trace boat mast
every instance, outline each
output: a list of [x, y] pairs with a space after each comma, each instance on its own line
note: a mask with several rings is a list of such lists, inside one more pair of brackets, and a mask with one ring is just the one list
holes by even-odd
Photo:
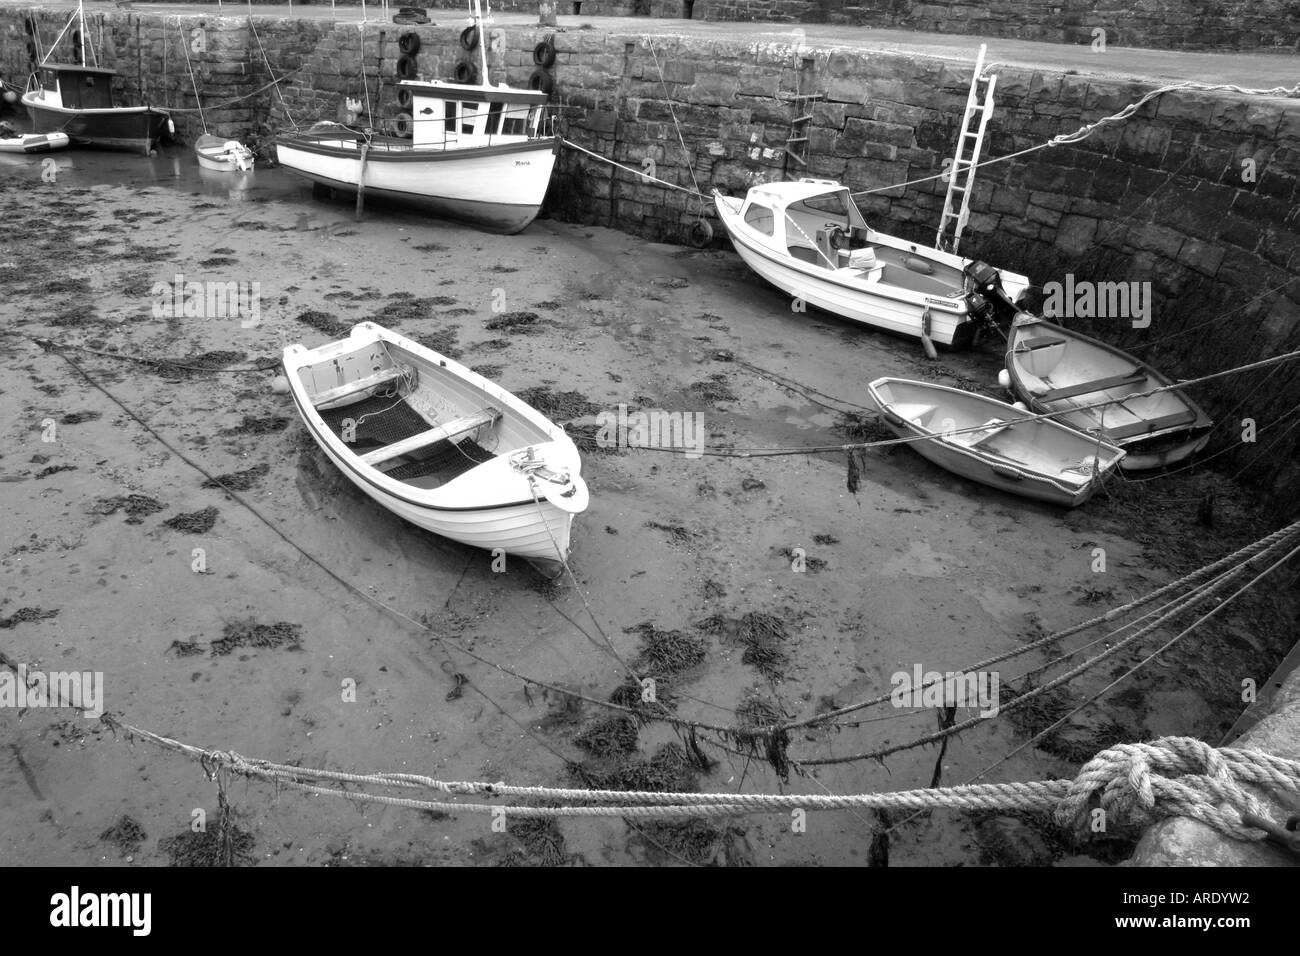
[[86, 67], [85, 46], [85, 36], [86, 28], [84, 16], [84, 9], [83, 0], [78, 0], [78, 20], [80, 29], [77, 31], [77, 35], [79, 43], [79, 50], [80, 62], [82, 67]]
[[[482, 82], [484, 86], [492, 85], [490, 80], [487, 51], [488, 37], [484, 29], [484, 20], [480, 0], [472, 0], [476, 28], [479, 34], [479, 48], [481, 63], [481, 72]], [[490, 0], [489, 1], [489, 15], [490, 13]]]

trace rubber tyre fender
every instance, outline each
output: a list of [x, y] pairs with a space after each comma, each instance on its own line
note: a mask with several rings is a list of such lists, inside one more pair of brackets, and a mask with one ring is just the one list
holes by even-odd
[[413, 135], [413, 119], [410, 113], [402, 112], [394, 119], [393, 124], [394, 134], [399, 137], [406, 138], [411, 138]]
[[478, 71], [475, 65], [467, 61], [461, 61], [455, 66], [453, 78], [455, 82], [466, 85], [474, 85], [478, 83]]
[[396, 67], [396, 74], [398, 78], [406, 80], [415, 79], [418, 73], [418, 66], [415, 57], [403, 55], [397, 60]]
[[711, 226], [705, 219], [700, 219], [693, 224], [688, 232], [687, 238], [690, 245], [696, 248], [704, 248], [712, 242], [714, 234]]
[[399, 37], [398, 46], [400, 53], [404, 55], [414, 57], [419, 53], [421, 46], [421, 38], [416, 32], [408, 32], [403, 34]]
[[549, 95], [552, 91], [554, 87], [554, 81], [549, 72], [539, 66], [529, 77], [528, 88], [532, 90], [539, 90]]
[[468, 26], [460, 33], [460, 45], [467, 51], [472, 51], [476, 49], [479, 43], [479, 29], [475, 26]]
[[556, 52], [553, 44], [548, 41], [542, 41], [535, 46], [533, 52], [533, 60], [536, 65], [548, 69], [554, 65], [556, 58]]
[[409, 109], [412, 103], [413, 97], [411, 90], [405, 87], [399, 87], [397, 93], [397, 100], [399, 107], [405, 110]]

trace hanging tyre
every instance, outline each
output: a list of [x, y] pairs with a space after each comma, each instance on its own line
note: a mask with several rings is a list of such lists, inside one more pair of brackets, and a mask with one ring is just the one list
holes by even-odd
[[693, 224], [690, 229], [687, 237], [689, 244], [696, 248], [704, 248], [713, 240], [713, 231], [711, 226], [705, 219], [700, 219]]
[[413, 57], [419, 53], [421, 46], [421, 40], [419, 35], [413, 32], [409, 32], [399, 36], [398, 46], [401, 54]]
[[403, 55], [397, 60], [396, 69], [396, 73], [399, 78], [408, 80], [415, 79], [418, 73], [418, 66], [415, 57]]
[[393, 128], [396, 136], [404, 138], [410, 138], [413, 134], [413, 120], [411, 114], [404, 112], [395, 117]]
[[454, 72], [454, 81], [460, 84], [473, 85], [478, 83], [478, 72], [476, 67], [472, 64], [465, 61], [457, 63]]
[[464, 29], [460, 36], [460, 45], [467, 51], [472, 51], [477, 48], [479, 41], [479, 31], [477, 26], [469, 26]]
[[553, 44], [548, 41], [542, 41], [535, 46], [533, 52], [533, 59], [535, 64], [541, 67], [548, 69], [555, 64], [556, 56], [556, 52]]
[[397, 93], [397, 101], [400, 107], [405, 110], [410, 108], [413, 98], [411, 90], [405, 87], [399, 87]]
[[541, 91], [549, 95], [553, 91], [554, 81], [550, 74], [544, 69], [539, 67], [533, 71], [529, 78], [528, 85], [529, 89]]

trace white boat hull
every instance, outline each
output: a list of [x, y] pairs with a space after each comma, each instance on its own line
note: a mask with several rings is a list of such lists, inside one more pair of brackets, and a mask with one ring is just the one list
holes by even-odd
[[[1027, 414], [1014, 406], [975, 394], [930, 383], [882, 377], [868, 385], [870, 397], [879, 408], [888, 427], [901, 438], [926, 438], [908, 443], [910, 448], [931, 462], [955, 474], [1010, 493], [1064, 507], [1076, 507], [1089, 499], [1124, 457], [1122, 449], [1049, 420], [1023, 421], [1009, 426]], [[975, 431], [981, 425], [994, 426]]]
[[70, 138], [65, 133], [59, 132], [22, 134], [16, 137], [6, 138], [0, 138], [0, 152], [29, 154], [46, 152], [66, 148], [70, 142]]
[[[564, 431], [510, 393], [458, 363], [370, 322], [355, 326], [349, 338], [310, 350], [296, 344], [285, 349], [284, 365], [293, 398], [303, 422], [328, 458], [357, 488], [390, 512], [420, 527], [456, 541], [491, 552], [498, 549], [527, 559], [551, 573], [558, 571], [569, 554], [573, 517], [587, 508], [588, 492], [580, 475], [581, 455]], [[352, 369], [371, 361], [365, 350], [387, 356], [389, 345], [419, 360], [421, 379], [440, 381], [461, 406], [489, 405], [503, 412], [513, 423], [508, 432], [503, 423], [498, 439], [507, 442], [493, 457], [430, 489], [395, 478], [367, 463], [325, 421], [312, 400], [322, 382], [327, 383], [354, 357]], [[522, 447], [532, 448], [550, 469], [566, 476], [559, 483], [531, 477], [514, 466], [512, 459]]]
[[496, 232], [511, 234], [526, 228], [540, 211], [552, 175], [559, 139], [545, 138], [510, 145], [456, 149], [412, 148], [406, 140], [377, 140], [367, 153], [363, 172], [360, 151], [354, 140], [308, 134], [282, 137], [277, 143], [278, 161], [284, 168], [325, 187], [354, 192], [364, 178], [364, 195], [426, 210], [441, 218], [463, 221]]

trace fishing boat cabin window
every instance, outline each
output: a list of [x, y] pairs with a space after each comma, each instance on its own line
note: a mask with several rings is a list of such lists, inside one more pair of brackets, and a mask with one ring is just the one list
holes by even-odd
[[768, 236], [773, 235], [774, 227], [774, 212], [769, 208], [752, 202], [744, 215], [745, 222], [756, 230]]
[[489, 106], [486, 133], [490, 136], [495, 135], [500, 131], [502, 110], [504, 104], [500, 102], [492, 102]]
[[461, 118], [460, 131], [464, 134], [474, 135], [479, 119], [479, 104], [472, 102], [462, 102], [461, 107]]
[[525, 136], [527, 132], [528, 111], [524, 109], [514, 109], [505, 114], [501, 131], [505, 135]]

